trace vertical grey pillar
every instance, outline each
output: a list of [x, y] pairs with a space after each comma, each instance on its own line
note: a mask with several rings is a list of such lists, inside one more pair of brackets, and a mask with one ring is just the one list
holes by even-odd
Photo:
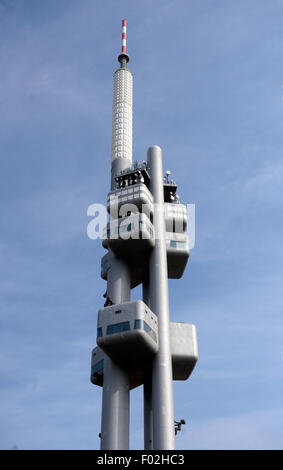
[[153, 414], [153, 435], [154, 449], [163, 450], [175, 449], [174, 412], [173, 393], [172, 370], [170, 335], [167, 263], [166, 246], [166, 235], [164, 215], [164, 200], [162, 158], [162, 152], [159, 146], [153, 146], [148, 149], [147, 160], [149, 166], [151, 179], [150, 182], [150, 189], [154, 199], [154, 214], [155, 246], [150, 255], [149, 281], [150, 295], [150, 309], [158, 316], [159, 330], [159, 350], [153, 359], [152, 372], [152, 392]]
[[103, 388], [102, 411], [101, 444], [101, 450], [125, 450], [129, 449], [129, 380], [128, 373], [109, 358], [104, 359], [104, 379]]
[[[144, 450], [153, 450], [153, 422], [152, 399], [152, 391], [151, 374], [148, 370], [145, 373], [144, 392], [143, 396], [144, 414]], [[143, 299], [144, 303], [150, 307], [149, 290], [149, 280], [147, 276], [143, 283]]]
[[146, 278], [143, 282], [142, 286], [143, 302], [150, 308], [149, 288], [149, 281], [148, 274]]
[[[104, 365], [104, 375], [102, 405], [101, 434], [101, 450], [125, 450], [129, 449], [129, 426], [130, 384], [128, 372], [122, 368], [108, 357]], [[116, 304], [125, 302], [130, 300], [130, 272], [127, 264], [121, 260], [115, 257], [113, 252], [109, 249], [109, 262], [110, 266], [107, 277], [107, 295]], [[129, 166], [128, 159], [126, 164], [123, 159], [117, 159], [113, 161], [112, 170], [112, 175]], [[111, 189], [114, 189], [113, 180], [111, 177]]]
[[[129, 412], [130, 398], [129, 393], [130, 389], [129, 376], [126, 370], [125, 370], [109, 358], [106, 358], [104, 365], [104, 375], [102, 405], [101, 436], [101, 450], [125, 450], [129, 449]], [[121, 303], [130, 300], [130, 275], [128, 267], [125, 263], [115, 257], [113, 253], [109, 249], [110, 261], [110, 268], [108, 272], [107, 287], [107, 294], [114, 303]]]
[[144, 388], [144, 450], [154, 450], [153, 433], [153, 419], [152, 396], [152, 387], [151, 374], [149, 374], [145, 377]]

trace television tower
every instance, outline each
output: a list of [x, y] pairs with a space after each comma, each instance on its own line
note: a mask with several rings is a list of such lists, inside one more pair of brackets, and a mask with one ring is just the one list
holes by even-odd
[[[175, 449], [175, 435], [185, 421], [174, 421], [173, 380], [187, 380], [198, 359], [196, 332], [195, 325], [179, 322], [169, 322], [168, 278], [181, 279], [189, 257], [189, 242], [187, 232], [187, 207], [179, 202], [176, 183], [170, 179], [170, 170], [163, 176], [161, 147], [154, 145], [147, 150], [147, 161], [140, 164], [132, 159], [132, 74], [127, 66], [129, 59], [126, 48], [126, 20], [122, 20], [122, 49], [118, 59], [120, 66], [114, 74], [114, 84], [112, 126], [111, 173], [111, 189], [108, 195], [107, 206], [109, 217], [102, 244], [107, 251], [101, 262], [101, 276], [107, 283], [104, 308], [99, 309], [97, 327], [97, 345], [92, 352], [91, 371], [91, 380], [93, 384], [103, 387], [101, 429], [101, 450], [129, 450], [129, 418], [130, 390], [143, 384], [144, 390], [144, 449], [149, 450], [166, 450]], [[131, 301], [131, 289], [142, 284], [143, 300]]]

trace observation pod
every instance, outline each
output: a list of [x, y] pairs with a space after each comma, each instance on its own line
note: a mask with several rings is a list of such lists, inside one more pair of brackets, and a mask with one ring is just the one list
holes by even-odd
[[183, 233], [186, 231], [188, 220], [187, 212], [187, 208], [184, 204], [164, 203], [165, 222], [166, 226], [166, 232], [170, 232]]
[[136, 213], [129, 216], [110, 221], [107, 225], [107, 229], [103, 243], [104, 248], [109, 248], [120, 258], [128, 260], [130, 256], [141, 257], [155, 246], [154, 229], [153, 225], [147, 215], [142, 213]]
[[111, 218], [117, 218], [119, 214], [119, 216], [125, 216], [128, 211], [141, 211], [147, 214], [153, 214], [153, 198], [150, 192], [145, 184], [138, 182], [124, 188], [112, 190], [108, 195], [107, 202], [107, 209], [111, 216]]
[[97, 343], [100, 348], [110, 357], [116, 362], [126, 364], [127, 367], [145, 365], [146, 360], [156, 353], [158, 349], [158, 320], [156, 316], [142, 300], [132, 301], [103, 308], [98, 312]]
[[[173, 380], [178, 381], [184, 381], [188, 379], [193, 371], [198, 359], [198, 350], [196, 329], [195, 325], [181, 322], [170, 322], [170, 334], [171, 346], [172, 362]], [[104, 366], [104, 361], [107, 356], [105, 352], [99, 347], [95, 347], [92, 352], [91, 365], [91, 382], [96, 385], [103, 386]], [[128, 356], [127, 361], [126, 361], [130, 376], [131, 389], [141, 385], [144, 381], [144, 369], [150, 366], [150, 361], [138, 360], [131, 361]], [[112, 307], [108, 307], [107, 309], [113, 308], [117, 309], [117, 305]], [[155, 346], [152, 350], [154, 355], [156, 347]], [[112, 340], [115, 339], [112, 335]], [[137, 344], [134, 345], [137, 349]]]
[[167, 260], [168, 278], [175, 279], [181, 278], [185, 270], [189, 257], [190, 252], [189, 249], [189, 241], [187, 233], [172, 233], [166, 232], [166, 240]]

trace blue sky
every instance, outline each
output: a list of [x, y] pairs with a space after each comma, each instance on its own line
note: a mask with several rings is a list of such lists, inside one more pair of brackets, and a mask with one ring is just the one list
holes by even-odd
[[[283, 369], [283, 263], [282, 230], [283, 133], [282, 0], [244, 0], [169, 0], [117, 1], [80, 0], [1, 0], [0, 5], [0, 134], [1, 180], [0, 279], [1, 283], [0, 344], [0, 448], [8, 449], [90, 449], [99, 447], [101, 390], [89, 382], [91, 349], [95, 346], [97, 310], [102, 306], [105, 283], [100, 278], [100, 258], [105, 253], [100, 244], [87, 238], [87, 207], [94, 202], [105, 202], [109, 186], [111, 131], [112, 82], [120, 48], [121, 18], [128, 20], [128, 47], [134, 79], [134, 159], [143, 160], [150, 145], [157, 144], [163, 148], [164, 169], [170, 169], [178, 184], [182, 202], [196, 204], [196, 243], [183, 279], [169, 282], [171, 320], [193, 322], [198, 327], [199, 361], [189, 381], [174, 384], [176, 419], [185, 418], [188, 422], [176, 439], [178, 449], [282, 449], [283, 435], [282, 373]], [[131, 393], [131, 448], [143, 448], [142, 410], [142, 391], [141, 387]]]

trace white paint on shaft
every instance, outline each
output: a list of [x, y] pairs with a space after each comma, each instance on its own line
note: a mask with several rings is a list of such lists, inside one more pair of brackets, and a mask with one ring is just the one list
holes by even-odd
[[132, 96], [133, 82], [132, 75], [129, 69], [125, 68], [120, 68], [115, 72], [114, 77], [113, 109], [112, 120], [112, 139], [111, 162], [118, 158], [128, 159], [132, 163]]

